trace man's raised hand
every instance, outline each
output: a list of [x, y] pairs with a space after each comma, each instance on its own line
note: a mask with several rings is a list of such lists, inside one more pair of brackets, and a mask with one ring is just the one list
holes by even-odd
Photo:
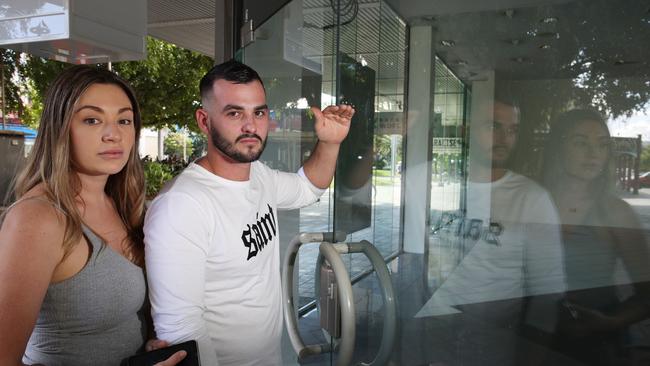
[[311, 111], [313, 112], [316, 119], [315, 126], [315, 130], [319, 141], [326, 143], [339, 144], [344, 140], [348, 133], [350, 126], [351, 119], [355, 112], [354, 108], [348, 105], [339, 105], [335, 106], [331, 105], [322, 110], [316, 107], [311, 107]]

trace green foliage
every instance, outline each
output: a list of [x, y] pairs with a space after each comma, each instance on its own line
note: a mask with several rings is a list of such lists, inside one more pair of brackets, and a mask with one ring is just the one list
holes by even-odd
[[[373, 135], [374, 151], [374, 166], [378, 169], [384, 169], [389, 167], [391, 163], [391, 135]], [[397, 150], [395, 154], [396, 163], [401, 160], [401, 151], [402, 147], [401, 140], [398, 140], [398, 143], [396, 144]]]
[[31, 87], [39, 97], [37, 102], [42, 102], [46, 92], [52, 82], [60, 72], [71, 66], [70, 64], [45, 59], [35, 56], [27, 55], [24, 63], [19, 66], [19, 71], [24, 83], [31, 82]]
[[207, 137], [202, 133], [190, 133], [190, 139], [192, 140], [193, 152], [191, 156], [189, 157], [188, 161], [193, 161], [207, 153]]
[[172, 167], [169, 165], [159, 161], [145, 160], [143, 164], [145, 179], [146, 191], [146, 195], [149, 199], [155, 197], [156, 195], [168, 180], [172, 179], [174, 176]]
[[23, 123], [29, 127], [35, 129], [37, 129], [40, 122], [40, 118], [43, 110], [43, 105], [42, 96], [36, 89], [32, 80], [28, 80], [24, 85], [24, 92], [26, 95], [29, 103], [21, 117]]
[[177, 126], [189, 128], [198, 132], [198, 128], [194, 122], [194, 112], [200, 105], [200, 97], [198, 89], [198, 85], [201, 78], [212, 66], [213, 62], [211, 58], [186, 49], [179, 48], [172, 44], [149, 37], [147, 41], [147, 59], [140, 61], [133, 61], [117, 63], [112, 66], [115, 71], [130, 82], [135, 90], [142, 110], [143, 125], [158, 128], [168, 127], [173, 129]]
[[377, 169], [383, 169], [390, 163], [391, 155], [391, 143], [389, 135], [373, 135], [374, 143], [374, 153], [375, 155], [374, 164]]
[[[6, 107], [4, 108], [7, 113], [12, 112], [18, 112], [20, 116], [23, 112], [24, 108], [20, 95], [20, 85], [14, 82], [14, 76], [17, 72], [17, 68], [20, 64], [20, 55], [14, 51], [9, 49], [0, 49], [0, 71], [4, 77], [4, 85], [5, 101]], [[2, 100], [0, 98], [0, 109]]]
[[[182, 159], [184, 155], [186, 160], [193, 155], [193, 140], [187, 135], [183, 133], [179, 132], [170, 132], [166, 137], [164, 141], [164, 154], [169, 156], [173, 156], [178, 159]], [[183, 149], [184, 151], [183, 141], [185, 141], [185, 155]]]
[[[143, 124], [157, 129], [167, 127], [186, 126], [193, 130], [198, 131], [193, 118], [195, 109], [200, 105], [198, 86], [199, 80], [212, 66], [213, 60], [208, 57], [150, 37], [147, 40], [147, 56], [146, 60], [114, 63], [113, 70], [128, 81], [134, 89], [142, 111]], [[34, 126], [42, 109], [42, 101], [50, 84], [59, 73], [71, 65], [27, 55], [22, 65], [9, 51], [5, 51], [6, 59], [10, 59], [13, 68], [4, 72], [10, 75], [17, 67], [20, 82], [27, 87], [25, 93], [30, 97], [31, 109], [25, 114], [20, 103], [19, 108], [7, 103], [14, 110], [20, 111], [22, 117]], [[98, 65], [99, 68], [107, 65]]]

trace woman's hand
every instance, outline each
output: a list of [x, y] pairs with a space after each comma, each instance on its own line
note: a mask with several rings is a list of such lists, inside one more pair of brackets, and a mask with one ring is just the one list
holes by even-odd
[[566, 301], [565, 300], [564, 305], [570, 312], [572, 319], [566, 322], [562, 327], [566, 333], [576, 337], [583, 337], [591, 335], [595, 332], [605, 332], [615, 330], [619, 328], [617, 318], [606, 314], [600, 311]]
[[155, 364], [154, 366], [172, 366], [176, 365], [185, 358], [187, 354], [186, 351], [181, 350], [175, 353], [167, 359], [164, 361]]
[[[187, 354], [186, 351], [181, 350], [175, 353], [164, 361], [155, 364], [154, 366], [172, 366], [176, 365], [185, 358]], [[145, 346], [145, 351], [148, 352], [167, 347], [170, 344], [166, 341], [158, 339], [150, 339]]]

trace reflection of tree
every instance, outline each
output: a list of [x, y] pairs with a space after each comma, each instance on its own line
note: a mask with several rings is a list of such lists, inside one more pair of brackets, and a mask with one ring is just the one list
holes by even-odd
[[[634, 0], [609, 1], [605, 0], [570, 1], [552, 7], [553, 13], [562, 15], [556, 23], [540, 25], [531, 33], [538, 35], [525, 41], [540, 41], [539, 34], [554, 35], [550, 43], [552, 47], [540, 63], [531, 63], [521, 76], [508, 77], [509, 71], [505, 68], [497, 73], [497, 88], [518, 97], [522, 115], [522, 122], [528, 130], [546, 129], [558, 114], [570, 109], [590, 107], [598, 109], [603, 115], [609, 118], [628, 116], [643, 110], [650, 97], [650, 55], [647, 47], [650, 43], [650, 18], [646, 1]], [[539, 12], [544, 12], [544, 8], [539, 8]]]

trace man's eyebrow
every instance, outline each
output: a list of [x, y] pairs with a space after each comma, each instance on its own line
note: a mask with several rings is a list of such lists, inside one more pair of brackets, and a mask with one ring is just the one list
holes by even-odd
[[233, 110], [231, 109], [238, 110], [244, 110], [244, 108], [242, 106], [230, 104], [227, 104], [222, 110], [222, 111]]
[[[237, 110], [240, 111], [246, 109], [242, 106], [230, 104], [226, 104], [228, 105], [224, 106], [223, 111], [233, 110]], [[254, 111], [265, 110], [269, 108], [267, 104], [263, 104], [265, 105], [261, 105], [254, 107]]]

